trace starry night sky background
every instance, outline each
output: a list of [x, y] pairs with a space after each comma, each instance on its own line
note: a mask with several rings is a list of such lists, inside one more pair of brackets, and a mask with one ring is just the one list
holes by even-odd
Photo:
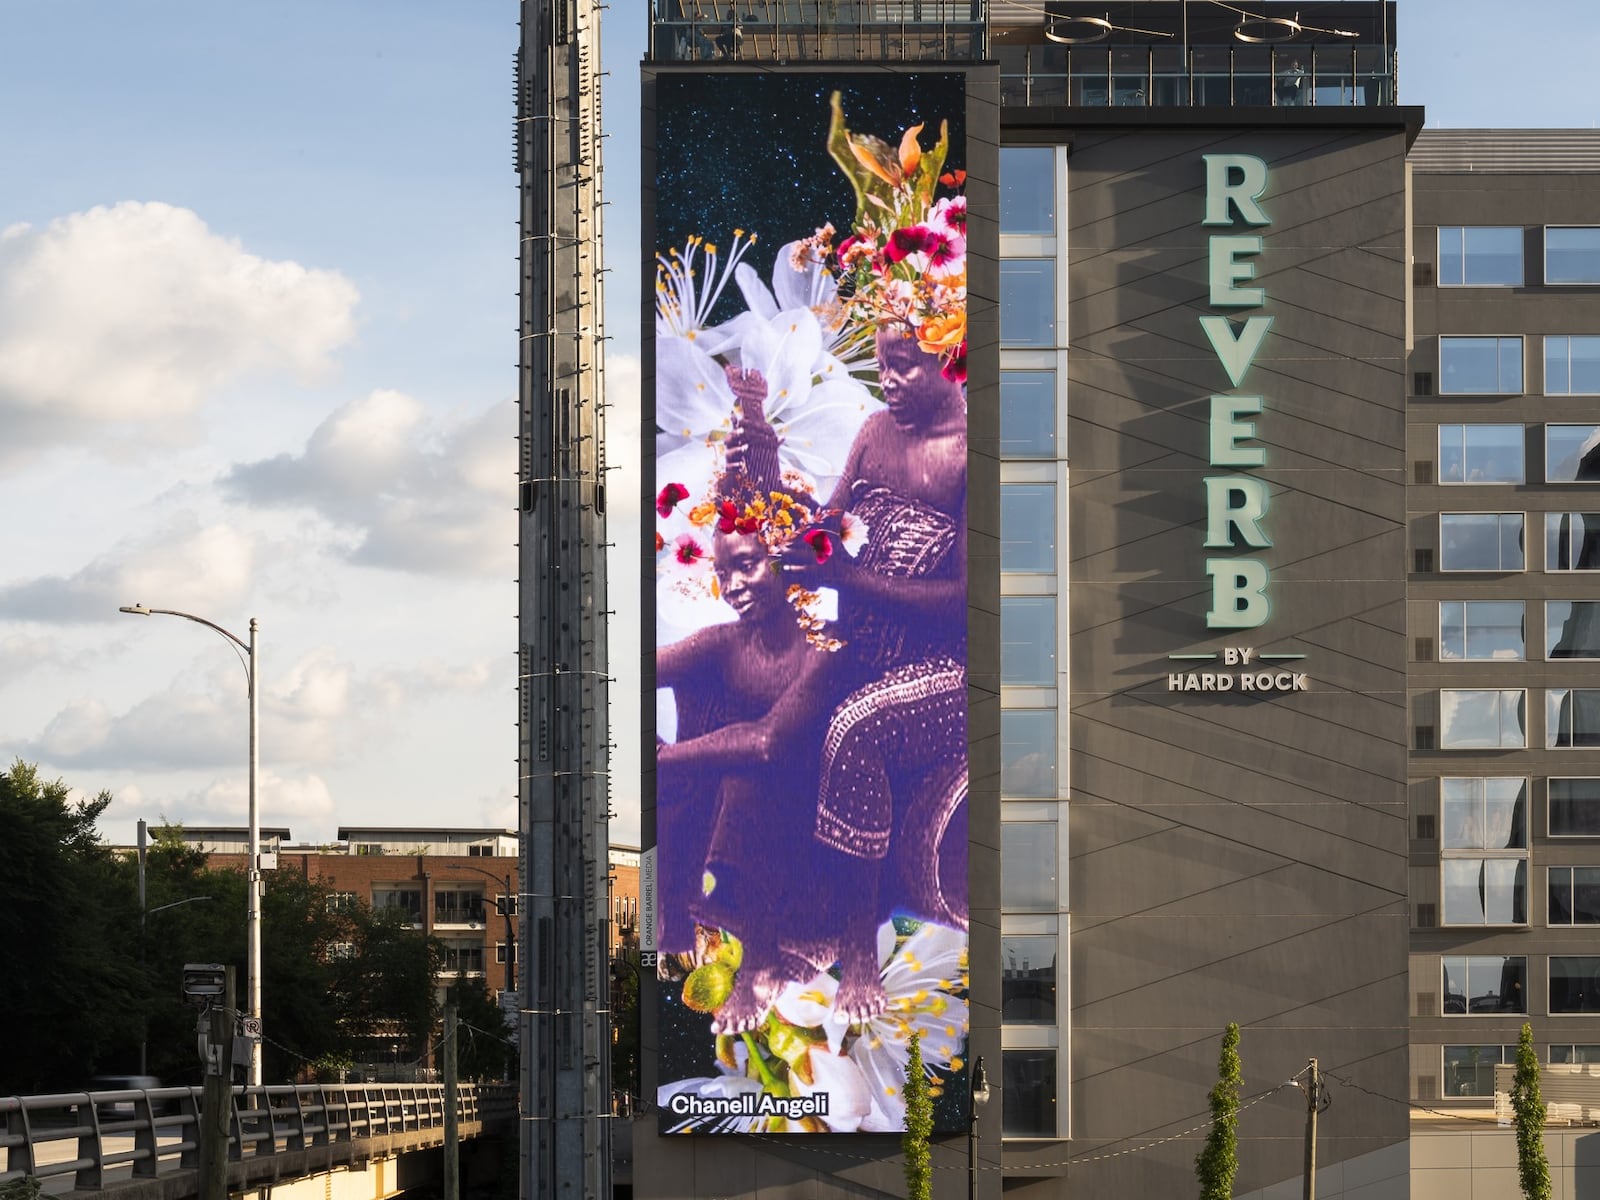
[[[832, 221], [838, 242], [848, 234], [856, 210], [851, 184], [827, 152], [830, 93], [841, 91], [846, 125], [854, 132], [872, 134], [896, 147], [905, 128], [925, 122], [919, 139], [925, 150], [936, 143], [940, 121], [949, 122], [951, 145], [945, 168], [965, 167], [964, 78], [958, 74], [824, 73], [696, 73], [659, 76], [657, 82], [656, 249], [681, 248], [696, 233], [725, 250], [736, 227], [758, 235], [758, 244], [745, 258], [768, 283], [778, 248]], [[713, 315], [713, 324], [725, 321], [744, 309], [739, 291], [730, 287]]]
[[[949, 123], [950, 147], [945, 168], [965, 168], [965, 77], [947, 73], [716, 73], [707, 71], [656, 77], [657, 122], [655, 248], [683, 247], [688, 237], [699, 234], [726, 254], [735, 228], [758, 235], [758, 243], [745, 259], [769, 285], [775, 256], [782, 246], [832, 221], [838, 242], [849, 233], [856, 209], [851, 184], [827, 151], [831, 93], [841, 91], [846, 126], [853, 132], [871, 134], [896, 147], [905, 128], [924, 122], [919, 141], [925, 150], [936, 143], [941, 120]], [[681, 1001], [681, 982], [662, 982], [658, 993], [658, 1082], [717, 1074], [709, 1015], [689, 1010]], [[941, 1133], [965, 1130], [966, 1069], [949, 1077], [945, 1091], [935, 1099], [935, 1129]], [[730, 283], [709, 323], [722, 323], [745, 309], [741, 293]], [[677, 1122], [662, 1110], [662, 1130]]]

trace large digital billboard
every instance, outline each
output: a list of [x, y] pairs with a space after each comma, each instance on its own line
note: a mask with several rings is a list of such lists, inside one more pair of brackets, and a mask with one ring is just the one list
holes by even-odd
[[939, 1130], [965, 1129], [967, 1032], [967, 527], [965, 85], [959, 73], [700, 73], [657, 76], [654, 357], [657, 765], [656, 826], [660, 1129], [675, 1133], [899, 1132], [911, 1036], [918, 1037]]

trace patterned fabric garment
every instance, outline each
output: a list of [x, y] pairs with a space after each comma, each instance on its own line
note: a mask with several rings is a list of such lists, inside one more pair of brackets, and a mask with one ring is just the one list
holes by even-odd
[[[957, 540], [962, 534], [951, 516], [917, 500], [907, 498], [886, 487], [858, 480], [852, 492], [851, 512], [866, 523], [869, 538], [861, 550], [857, 566], [891, 578], [949, 577], [954, 571]], [[881, 612], [869, 609], [841, 612], [847, 642], [862, 664], [880, 670], [905, 663], [907, 659], [941, 653], [959, 656], [965, 641], [965, 612], [954, 613], [949, 621], [910, 622], [893, 620]]]

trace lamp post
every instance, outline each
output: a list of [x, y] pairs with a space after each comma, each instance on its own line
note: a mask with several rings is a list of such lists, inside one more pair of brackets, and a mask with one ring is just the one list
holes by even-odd
[[979, 1108], [988, 1101], [990, 1094], [983, 1058], [979, 1056], [974, 1061], [969, 1079], [968, 1148], [968, 1200], [976, 1200], [976, 1151]]
[[[259, 1024], [261, 1013], [261, 943], [260, 936], [262, 887], [258, 798], [259, 755], [257, 666], [258, 620], [252, 617], [249, 624], [249, 641], [245, 640], [210, 620], [190, 613], [135, 604], [120, 607], [119, 612], [135, 615], [171, 615], [208, 627], [222, 636], [244, 653], [249, 706], [248, 761], [248, 819], [249, 831], [247, 877], [247, 991], [248, 1015]], [[250, 1045], [249, 1082], [252, 1087], [262, 1083], [260, 1043], [252, 1038]]]
[[501, 909], [505, 922], [506, 951], [504, 967], [504, 991], [516, 991], [515, 976], [515, 933], [512, 910], [516, 894], [512, 885], [510, 872], [502, 878], [484, 869], [461, 863], [447, 864], [447, 869], [472, 871], [503, 885], [505, 902]]

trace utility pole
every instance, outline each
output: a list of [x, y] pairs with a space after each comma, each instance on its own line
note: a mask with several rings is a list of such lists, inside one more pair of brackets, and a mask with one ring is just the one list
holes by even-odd
[[209, 1024], [206, 1052], [201, 1123], [201, 1200], [228, 1200], [227, 1175], [229, 1131], [232, 1093], [232, 1048], [236, 999], [234, 967], [225, 968], [225, 982], [220, 1004], [213, 1003], [206, 1011]]
[[1304, 1188], [1303, 1193], [1305, 1200], [1315, 1200], [1317, 1122], [1322, 1098], [1318, 1060], [1312, 1057], [1308, 1062], [1306, 1091], [1307, 1103], [1304, 1167]]
[[446, 1003], [444, 1011], [443, 1067], [444, 1087], [444, 1163], [443, 1200], [459, 1200], [459, 1143], [457, 1087], [458, 1075], [457, 1041], [458, 1011], [456, 1002], [451, 1000]]

